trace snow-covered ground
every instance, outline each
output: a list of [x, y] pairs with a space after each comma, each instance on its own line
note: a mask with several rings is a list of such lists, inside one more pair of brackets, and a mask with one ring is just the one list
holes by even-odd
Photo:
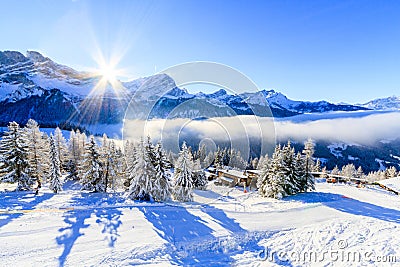
[[59, 266], [118, 266], [135, 265], [168, 266], [172, 265], [223, 266], [375, 266], [399, 265], [400, 260], [400, 198], [377, 187], [357, 188], [353, 186], [318, 183], [316, 192], [296, 195], [282, 200], [276, 200], [259, 197], [256, 192], [244, 193], [240, 188], [229, 188], [210, 184], [207, 191], [196, 191], [193, 203], [144, 203], [125, 200], [122, 193], [104, 194], [93, 194], [81, 192], [78, 185], [67, 181], [63, 193], [55, 195], [44, 189], [38, 196], [25, 192], [0, 192], [0, 254], [2, 266]]
[[386, 179], [378, 181], [376, 181], [380, 184], [384, 185], [384, 186], [393, 190], [396, 192], [400, 192], [400, 177], [393, 177], [395, 178]]

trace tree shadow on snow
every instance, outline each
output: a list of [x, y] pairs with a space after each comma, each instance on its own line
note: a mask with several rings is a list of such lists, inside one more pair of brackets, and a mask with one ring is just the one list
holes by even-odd
[[[215, 237], [213, 229], [207, 226], [207, 222], [199, 217], [192, 214], [185, 207], [175, 206], [150, 206], [138, 208], [144, 214], [146, 218], [154, 227], [159, 236], [168, 242], [167, 249], [175, 264], [189, 266], [193, 265], [200, 266], [225, 266], [230, 265], [233, 261], [232, 256], [245, 251], [251, 251], [256, 252], [264, 249], [258, 246], [257, 242], [248, 242], [240, 246], [234, 242], [241, 242], [237, 239], [228, 237]], [[241, 228], [240, 225], [226, 215], [223, 211], [210, 206], [204, 205], [200, 210], [209, 215], [219, 224], [228, 230], [234, 235], [244, 235], [248, 232]]]
[[308, 193], [300, 194], [293, 196], [287, 197], [286, 200], [292, 200], [301, 201], [305, 203], [320, 203], [326, 206], [337, 210], [355, 215], [360, 215], [374, 218], [389, 222], [400, 223], [400, 211], [398, 210], [387, 208], [369, 203], [350, 198], [339, 194], [319, 192], [310, 192]]
[[114, 247], [116, 241], [119, 235], [118, 233], [118, 229], [121, 225], [122, 223], [120, 219], [121, 214], [123, 213], [121, 211], [116, 209], [117, 208], [112, 208], [108, 209], [97, 209], [95, 210], [95, 214], [97, 218], [96, 223], [97, 223], [103, 226], [102, 233], [104, 234], [109, 246]]
[[51, 198], [55, 195], [51, 193], [41, 193], [35, 196], [34, 193], [27, 191], [29, 192], [16, 192], [0, 193], [0, 199], [1, 197], [0, 205], [0, 209], [5, 209], [8, 211], [0, 212], [0, 228], [6, 225], [12, 221], [20, 217], [27, 211], [34, 210], [36, 206], [46, 200]]
[[59, 262], [60, 266], [63, 266], [75, 243], [79, 237], [85, 235], [80, 230], [91, 226], [88, 224], [84, 221], [89, 218], [94, 214], [97, 218], [96, 223], [103, 225], [102, 233], [106, 236], [105, 239], [110, 247], [113, 247], [118, 237], [118, 227], [122, 224], [120, 220], [121, 212], [115, 207], [112, 206], [123, 201], [122, 199], [114, 196], [109, 198], [107, 194], [97, 193], [82, 193], [78, 196], [72, 198], [73, 202], [71, 204], [70, 211], [67, 211], [64, 215], [64, 222], [69, 226], [58, 229], [61, 235], [56, 238], [58, 245], [64, 246], [63, 251], [59, 258]]

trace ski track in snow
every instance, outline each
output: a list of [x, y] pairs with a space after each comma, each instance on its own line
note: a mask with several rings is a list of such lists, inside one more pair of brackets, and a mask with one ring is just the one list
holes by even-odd
[[[327, 251], [344, 251], [369, 253], [375, 257], [393, 255], [400, 261], [400, 237], [399, 233], [400, 215], [399, 197], [374, 187], [358, 189], [353, 186], [318, 183], [316, 192], [301, 194], [281, 200], [262, 198], [255, 193], [244, 193], [240, 190], [210, 185], [210, 191], [195, 191], [195, 203], [143, 203], [124, 200], [122, 193], [106, 194], [92, 194], [70, 189], [72, 185], [60, 194], [55, 195], [45, 190], [36, 197], [30, 192], [10, 193], [1, 193], [0, 210], [0, 255], [3, 267], [17, 263], [21, 266], [115, 266], [138, 265], [165, 266], [175, 265], [188, 266], [393, 266], [397, 263], [378, 263], [376, 258], [358, 262], [328, 261], [301, 261], [293, 255], [310, 251], [321, 254]], [[345, 242], [346, 250], [339, 250], [340, 242]]]

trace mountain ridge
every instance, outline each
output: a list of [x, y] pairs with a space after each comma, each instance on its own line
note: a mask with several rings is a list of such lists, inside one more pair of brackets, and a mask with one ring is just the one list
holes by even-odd
[[[195, 94], [190, 93], [184, 88], [177, 87], [174, 80], [166, 74], [158, 74], [126, 82], [120, 82], [122, 91], [117, 92], [109, 88], [99, 95], [93, 90], [101, 78], [95, 73], [77, 71], [72, 68], [56, 63], [49, 58], [36, 51], [28, 51], [26, 56], [17, 51], [0, 51], [0, 124], [5, 124], [13, 120], [23, 124], [29, 118], [35, 119], [40, 123], [60, 125], [67, 123], [76, 125], [101, 123], [106, 124], [114, 124], [122, 122], [128, 104], [133, 102], [138, 107], [132, 111], [140, 114], [136, 118], [146, 119], [157, 118], [202, 117], [248, 115], [287, 117], [308, 113], [319, 113], [337, 111], [355, 111], [375, 109], [393, 108], [400, 109], [400, 98], [395, 98], [385, 101], [377, 99], [364, 104], [355, 105], [349, 104], [336, 104], [325, 101], [300, 101], [292, 100], [283, 94], [274, 90], [261, 90], [257, 92], [230, 94], [224, 89], [208, 94], [200, 92]], [[186, 104], [190, 112], [181, 110]], [[46, 114], [51, 110], [52, 114]]]

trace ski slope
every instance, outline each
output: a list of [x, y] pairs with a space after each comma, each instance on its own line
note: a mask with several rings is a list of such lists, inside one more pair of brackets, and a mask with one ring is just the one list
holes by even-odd
[[[396, 266], [400, 260], [400, 197], [375, 187], [367, 188], [319, 183], [315, 192], [297, 195], [281, 200], [268, 199], [259, 197], [256, 192], [244, 193], [238, 188], [221, 187], [210, 184], [207, 191], [196, 191], [193, 203], [149, 203], [124, 200], [122, 193], [104, 194], [92, 194], [79, 191], [79, 185], [67, 182], [62, 193], [55, 195], [45, 189], [37, 196], [27, 192], [2, 192], [0, 203], [0, 255], [3, 267], [13, 265], [24, 266], [115, 266], [138, 265], [165, 266], [345, 266]], [[325, 256], [332, 252], [363, 254], [360, 260], [331, 259]], [[316, 258], [308, 258], [308, 253], [315, 253]]]

